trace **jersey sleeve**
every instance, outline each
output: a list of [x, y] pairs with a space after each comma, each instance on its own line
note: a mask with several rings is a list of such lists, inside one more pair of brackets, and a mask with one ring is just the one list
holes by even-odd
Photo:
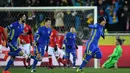
[[49, 28], [50, 33], [48, 37], [47, 44], [48, 45], [50, 41], [50, 37], [52, 32], [53, 31]]
[[8, 30], [15, 28], [19, 25], [15, 22], [16, 23], [13, 23], [5, 28], [9, 29]]
[[19, 36], [20, 42], [21, 43], [22, 43], [23, 37], [22, 35]]
[[98, 27], [96, 26], [98, 25], [94, 24], [95, 25], [91, 24], [87, 26], [92, 29], [96, 29]]
[[103, 28], [103, 30], [101, 32], [101, 36], [104, 40], [105, 38], [105, 33], [104, 35], [105, 31], [105, 28]]
[[64, 42], [63, 40], [64, 44], [67, 44], [67, 33], [64, 38]]

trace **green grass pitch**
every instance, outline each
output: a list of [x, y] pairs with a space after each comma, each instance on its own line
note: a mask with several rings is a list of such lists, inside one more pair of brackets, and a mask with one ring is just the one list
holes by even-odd
[[[88, 68], [84, 68], [83, 71], [85, 73], [130, 73], [130, 68], [125, 68], [111, 69], [100, 69]], [[59, 68], [49, 69], [41, 67], [37, 67], [36, 71], [38, 71], [34, 73], [76, 73], [76, 69], [70, 68], [62, 69], [64, 68]], [[13, 73], [31, 73], [31, 70], [29, 69], [27, 69], [20, 67], [17, 68], [17, 67], [13, 68], [10, 68], [10, 72]], [[3, 68], [0, 68], [0, 73], [2, 73]]]

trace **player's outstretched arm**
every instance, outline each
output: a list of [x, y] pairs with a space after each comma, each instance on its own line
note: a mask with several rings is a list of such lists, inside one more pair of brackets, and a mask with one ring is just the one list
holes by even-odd
[[92, 24], [88, 25], [88, 27], [92, 29], [96, 29], [98, 27], [96, 25]]

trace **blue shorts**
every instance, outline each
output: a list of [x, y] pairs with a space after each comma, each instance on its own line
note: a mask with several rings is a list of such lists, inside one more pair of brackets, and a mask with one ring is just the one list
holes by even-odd
[[65, 52], [70, 53], [76, 52], [76, 47], [74, 46], [66, 46]]
[[21, 49], [17, 47], [17, 46], [10, 43], [8, 45], [10, 49], [10, 52], [14, 52], [18, 53], [22, 50]]
[[43, 58], [44, 54], [44, 50], [45, 46], [40, 44], [38, 45], [34, 48], [34, 54], [40, 53]]
[[76, 47], [74, 46], [66, 46], [66, 51], [65, 49], [66, 55], [67, 56], [65, 57], [70, 58], [70, 55], [71, 53], [73, 57], [76, 57]]
[[84, 53], [84, 59], [85, 59], [89, 56], [91, 58], [95, 58], [99, 59], [102, 58], [102, 54], [98, 46], [92, 43], [90, 43], [88, 42], [86, 46], [86, 49]]

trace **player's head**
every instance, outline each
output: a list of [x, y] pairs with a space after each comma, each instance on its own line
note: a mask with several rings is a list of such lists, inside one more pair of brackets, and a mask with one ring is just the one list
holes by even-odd
[[45, 26], [47, 27], [51, 27], [51, 19], [49, 18], [45, 18], [44, 23], [45, 21]]
[[76, 33], [76, 29], [73, 27], [71, 27], [70, 30], [70, 32], [75, 33]]
[[105, 17], [101, 17], [98, 19], [98, 23], [103, 26], [105, 26], [106, 22], [106, 18]]
[[27, 22], [26, 21], [26, 15], [23, 13], [19, 13], [18, 16], [18, 20], [22, 22], [23, 23]]
[[116, 45], [122, 45], [123, 44], [125, 40], [120, 38], [121, 37], [117, 36], [116, 43]]

